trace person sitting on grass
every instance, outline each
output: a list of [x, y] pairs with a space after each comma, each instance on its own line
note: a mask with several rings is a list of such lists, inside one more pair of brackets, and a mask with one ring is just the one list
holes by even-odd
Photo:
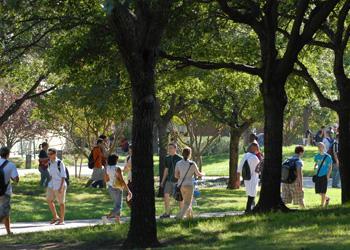
[[10, 150], [6, 147], [0, 148], [0, 171], [2, 171], [0, 178], [3, 178], [2, 183], [5, 184], [0, 187], [0, 222], [4, 223], [8, 235], [12, 234], [10, 227], [10, 221], [11, 199], [12, 191], [11, 180], [16, 183], [20, 182], [19, 181], [19, 176], [15, 164], [9, 161]]
[[194, 191], [194, 187], [193, 176], [195, 175], [199, 177], [205, 176], [199, 171], [197, 166], [195, 162], [191, 161], [191, 148], [183, 148], [183, 159], [176, 163], [175, 172], [175, 176], [177, 180], [178, 178], [177, 186], [180, 187], [181, 192], [183, 199], [183, 205], [180, 211], [175, 218], [179, 219], [183, 219], [186, 214], [188, 219], [193, 217], [192, 204], [193, 195]]
[[124, 180], [123, 177], [121, 168], [117, 166], [118, 159], [119, 157], [115, 154], [113, 154], [108, 157], [108, 165], [106, 169], [105, 180], [107, 184], [108, 188], [108, 191], [114, 203], [114, 207], [113, 209], [107, 217], [109, 219], [114, 218], [117, 223], [120, 223], [120, 218], [122, 206], [122, 202], [123, 190], [124, 189], [128, 191], [128, 198], [130, 201], [132, 194]]
[[[244, 182], [246, 190], [246, 193], [248, 197], [245, 211], [246, 213], [250, 213], [255, 205], [255, 198], [257, 194], [257, 190], [259, 181], [259, 174], [255, 171], [260, 161], [259, 160], [257, 156], [257, 154], [259, 151], [259, 145], [254, 142], [250, 144], [248, 148], [248, 152], [244, 155], [238, 167], [237, 172], [237, 178], [240, 179], [241, 174], [243, 177]], [[244, 171], [250, 172], [247, 177], [241, 173]], [[244, 169], [244, 165], [246, 165], [247, 170]]]
[[[65, 211], [65, 202], [67, 186], [66, 179], [67, 178], [66, 174], [66, 170], [63, 161], [57, 158], [57, 150], [52, 148], [48, 149], [48, 155], [50, 160], [49, 162], [49, 166], [50, 180], [48, 184], [47, 191], [47, 201], [51, 212], [53, 216], [53, 218], [49, 224], [64, 225]], [[60, 216], [58, 217], [54, 201], [56, 199], [60, 207]]]
[[315, 157], [314, 160], [315, 160], [315, 164], [314, 168], [317, 169], [315, 184], [315, 192], [316, 194], [320, 194], [321, 198], [321, 207], [329, 206], [328, 205], [331, 199], [325, 194], [327, 193], [328, 181], [330, 177], [332, 170], [332, 166], [333, 162], [331, 156], [325, 152], [325, 147], [324, 143], [321, 142], [317, 144], [319, 152]]
[[293, 163], [296, 168], [296, 178], [294, 182], [292, 183], [282, 183], [282, 199], [285, 204], [288, 204], [293, 202], [294, 205], [298, 205], [302, 208], [305, 208], [304, 201], [303, 180], [303, 174], [302, 172], [303, 162], [301, 159], [304, 154], [304, 147], [300, 146], [296, 146], [298, 147], [295, 147], [295, 155], [289, 159], [293, 162]]

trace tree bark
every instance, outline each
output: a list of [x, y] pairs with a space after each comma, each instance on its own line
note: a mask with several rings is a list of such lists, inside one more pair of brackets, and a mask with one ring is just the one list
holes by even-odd
[[[163, 174], [164, 173], [165, 159], [167, 155], [168, 136], [167, 131], [168, 122], [164, 121], [159, 121], [157, 125], [158, 127], [159, 147], [159, 181], [161, 184], [162, 180]], [[163, 197], [163, 193], [161, 188], [159, 188], [158, 195], [158, 197]]]
[[270, 82], [264, 84], [263, 93], [265, 116], [264, 140], [265, 150], [264, 167], [262, 175], [262, 183], [259, 201], [253, 212], [284, 211], [289, 210], [282, 201], [280, 192], [281, 176], [282, 149], [283, 137], [283, 125], [284, 111], [287, 101], [286, 94], [282, 82]]
[[344, 204], [350, 202], [350, 181], [349, 183], [350, 175], [350, 142], [349, 144], [350, 138], [350, 114], [349, 110], [344, 111], [338, 111], [339, 123], [339, 167], [341, 179], [342, 197], [342, 203]]
[[230, 150], [229, 171], [229, 179], [227, 189], [238, 189], [239, 187], [239, 181], [237, 178], [237, 169], [239, 157], [239, 143], [242, 132], [235, 128], [231, 127], [230, 132]]

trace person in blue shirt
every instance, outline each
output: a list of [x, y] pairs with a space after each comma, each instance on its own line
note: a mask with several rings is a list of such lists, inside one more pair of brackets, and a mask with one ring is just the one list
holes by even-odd
[[328, 206], [330, 199], [330, 198], [326, 196], [328, 184], [328, 181], [330, 177], [332, 171], [332, 167], [333, 161], [331, 156], [325, 152], [326, 149], [324, 143], [321, 142], [317, 144], [319, 152], [314, 158], [315, 162], [315, 169], [317, 169], [317, 179], [315, 183], [315, 190], [316, 194], [320, 194], [321, 196], [321, 207]]

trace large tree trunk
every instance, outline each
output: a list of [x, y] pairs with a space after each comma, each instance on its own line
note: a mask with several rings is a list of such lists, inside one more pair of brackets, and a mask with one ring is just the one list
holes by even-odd
[[125, 245], [129, 247], [144, 247], [157, 246], [159, 243], [157, 239], [157, 231], [155, 215], [155, 203], [153, 151], [153, 133], [155, 114], [155, 107], [156, 103], [155, 90], [154, 70], [155, 64], [155, 51], [146, 49], [138, 55], [139, 60], [133, 63], [127, 62], [129, 72], [132, 85], [132, 96], [133, 112], [132, 133], [133, 155], [133, 166], [132, 170], [133, 182], [133, 197], [130, 226], [128, 236]]
[[342, 204], [346, 203], [350, 201], [350, 153], [349, 155], [350, 149], [350, 111], [343, 111], [339, 112], [338, 111], [339, 123], [339, 167], [341, 176], [342, 198]]
[[237, 178], [237, 169], [239, 157], [239, 143], [242, 132], [235, 128], [231, 127], [230, 132], [230, 150], [229, 171], [229, 179], [227, 188], [230, 189], [238, 189], [239, 187], [239, 181]]
[[[159, 121], [157, 125], [158, 125], [159, 148], [159, 181], [161, 184], [164, 171], [165, 161], [167, 154], [168, 137], [167, 130], [168, 123], [165, 121]], [[159, 188], [158, 197], [163, 197], [163, 193], [161, 188]]]
[[282, 149], [283, 137], [283, 125], [284, 111], [287, 101], [286, 95], [282, 84], [266, 83], [263, 90], [265, 122], [264, 135], [265, 152], [264, 165], [262, 176], [262, 183], [259, 201], [254, 210], [256, 212], [266, 212], [280, 210], [284, 211], [289, 210], [282, 201], [280, 192], [281, 176]]

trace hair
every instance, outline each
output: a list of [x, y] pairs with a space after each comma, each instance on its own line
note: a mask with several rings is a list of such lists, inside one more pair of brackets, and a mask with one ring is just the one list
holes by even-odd
[[304, 153], [304, 147], [300, 145], [299, 145], [295, 147], [295, 154], [297, 154]]
[[116, 165], [118, 161], [119, 157], [117, 154], [112, 154], [108, 156], [108, 160], [106, 161], [108, 161], [108, 165], [111, 166]]
[[103, 143], [104, 142], [103, 139], [99, 138], [97, 141], [97, 145]]
[[48, 152], [51, 152], [55, 154], [57, 153], [57, 150], [54, 148], [50, 148], [49, 147]]
[[46, 147], [50, 146], [49, 145], [47, 142], [43, 142], [41, 145], [41, 148]]
[[177, 146], [175, 143], [169, 143], [168, 146], [171, 146], [175, 148], [176, 150]]
[[3, 158], [7, 158], [8, 157], [10, 153], [10, 149], [7, 147], [2, 147], [0, 150], [0, 157]]
[[325, 148], [325, 144], [321, 142], [318, 142], [317, 145], [318, 147], [322, 146], [324, 150]]
[[183, 150], [182, 154], [184, 159], [187, 160], [191, 158], [192, 151], [191, 148], [187, 147], [186, 146]]
[[107, 136], [103, 134], [99, 136], [100, 137], [98, 138], [103, 140], [107, 138]]
[[252, 147], [257, 147], [255, 148], [259, 149], [259, 145], [255, 142], [252, 142], [248, 147], [248, 152], [251, 152], [252, 151]]

